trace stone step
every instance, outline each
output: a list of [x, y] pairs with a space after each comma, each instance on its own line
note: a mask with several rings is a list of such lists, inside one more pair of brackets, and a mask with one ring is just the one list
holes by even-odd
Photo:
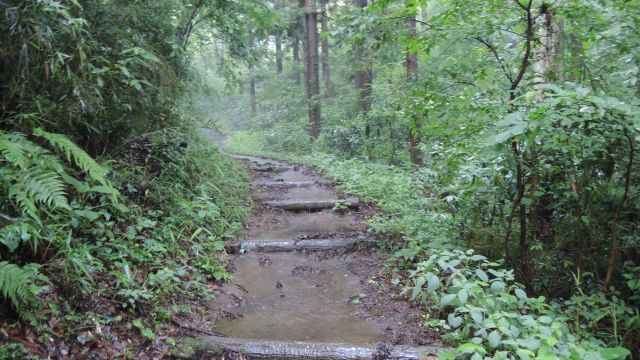
[[330, 209], [341, 206], [349, 208], [359, 208], [361, 202], [356, 198], [351, 197], [344, 199], [316, 200], [275, 200], [263, 201], [261, 205], [273, 208], [277, 208], [290, 211], [308, 211]]
[[240, 354], [247, 359], [313, 359], [336, 360], [375, 359], [402, 360], [437, 360], [439, 354], [450, 349], [426, 346], [414, 347], [410, 346], [377, 344], [367, 345], [354, 345], [335, 343], [325, 343], [290, 341], [268, 341], [252, 340], [215, 336], [208, 336], [197, 339], [200, 351], [213, 355], [229, 352]]
[[305, 250], [308, 251], [319, 251], [334, 250], [349, 247], [359, 243], [374, 243], [374, 241], [365, 239], [353, 238], [335, 238], [331, 239], [312, 239], [290, 240], [246, 240], [229, 244], [227, 248], [229, 252], [236, 253], [242, 249], [252, 251], [268, 252], [293, 251]]
[[317, 180], [315, 181], [265, 181], [255, 182], [254, 185], [262, 187], [271, 187], [288, 189], [293, 188], [305, 188], [312, 187], [316, 185], [327, 185], [331, 186], [336, 184], [330, 180]]

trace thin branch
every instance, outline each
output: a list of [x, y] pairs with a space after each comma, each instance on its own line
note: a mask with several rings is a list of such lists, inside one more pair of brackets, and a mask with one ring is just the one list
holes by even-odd
[[477, 36], [473, 38], [486, 46], [494, 56], [501, 67], [505, 75], [510, 82], [513, 83], [513, 74], [509, 66], [499, 55], [495, 47], [489, 40], [485, 39], [480, 36]]
[[524, 5], [518, 0], [514, 0], [514, 1], [522, 10], [527, 11], [528, 11], [527, 7], [524, 6], [526, 5]]
[[532, 0], [529, 1], [529, 7], [523, 7], [519, 0], [514, 0], [525, 10], [527, 18], [527, 25], [525, 47], [525, 53], [523, 56], [519, 70], [517, 75], [511, 84], [509, 97], [510, 101], [515, 100], [515, 91], [519, 85], [523, 78], [529, 64], [532, 48], [533, 31], [534, 21], [532, 17], [531, 10], [531, 6]]

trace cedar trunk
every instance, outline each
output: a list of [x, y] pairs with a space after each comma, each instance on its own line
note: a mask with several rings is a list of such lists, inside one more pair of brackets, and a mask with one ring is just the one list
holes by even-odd
[[283, 61], [282, 44], [281, 35], [276, 33], [275, 38], [275, 44], [276, 66], [276, 73], [278, 74], [282, 74], [283, 70]]
[[[420, 126], [417, 112], [414, 105], [411, 115], [411, 118], [408, 131], [409, 147], [410, 160], [412, 164], [421, 165], [421, 155], [417, 146], [418, 146], [420, 139]], [[418, 60], [417, 53], [407, 49], [405, 59], [405, 63], [407, 80], [410, 84], [415, 82], [417, 80]], [[411, 17], [406, 22], [409, 38], [412, 39], [416, 37], [416, 22], [415, 15], [411, 13]]]
[[300, 60], [299, 41], [298, 34], [295, 34], [292, 40], [292, 51], [294, 67], [293, 72], [293, 78], [296, 84], [299, 85], [301, 84]]
[[[254, 65], [251, 65], [250, 73], [250, 85], [249, 83], [250, 101], [251, 113], [253, 116], [257, 115], [256, 87], [256, 79]], [[249, 38], [249, 48], [253, 51], [254, 46], [253, 31], [250, 27], [248, 32]]]
[[330, 73], [329, 51], [328, 28], [328, 23], [327, 4], [328, 0], [321, 0], [321, 14], [322, 12], [321, 30], [323, 34], [322, 47], [322, 76], [324, 84], [325, 90], [325, 97], [329, 99], [332, 95], [332, 89]]
[[317, 12], [315, 6], [315, 0], [305, 0], [306, 46], [305, 60], [306, 64], [306, 84], [309, 119], [309, 133], [314, 140], [319, 136], [320, 124], [320, 103], [318, 97], [320, 90], [318, 58], [318, 43], [317, 20]]
[[[363, 49], [364, 45], [362, 41], [359, 41], [354, 44], [354, 61], [356, 69], [355, 78], [355, 85], [358, 92], [358, 102], [362, 113], [366, 114], [371, 110], [371, 105], [372, 85], [371, 87], [373, 72], [372, 74], [371, 64], [363, 59]], [[365, 8], [368, 4], [367, 0], [354, 0], [355, 5], [361, 8]]]

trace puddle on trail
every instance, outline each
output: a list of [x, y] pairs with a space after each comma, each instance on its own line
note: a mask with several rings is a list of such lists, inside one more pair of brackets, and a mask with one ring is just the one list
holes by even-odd
[[272, 253], [266, 254], [250, 253], [243, 256], [235, 262], [237, 268], [233, 275], [237, 283], [247, 290], [246, 301], [241, 312], [243, 316], [234, 320], [223, 320], [217, 323], [215, 330], [228, 336], [247, 339], [262, 340], [333, 342], [352, 344], [369, 344], [384, 340], [384, 336], [379, 326], [355, 315], [356, 310], [355, 305], [349, 303], [351, 297], [363, 292], [359, 277], [347, 270], [346, 259], [339, 257], [323, 260], [294, 253]]
[[358, 225], [358, 218], [354, 215], [348, 214], [342, 215], [329, 211], [320, 211], [322, 212], [308, 213], [267, 212], [260, 215], [260, 217], [254, 220], [250, 229], [243, 234], [245, 238], [255, 240], [291, 240], [299, 238], [301, 236], [312, 236], [318, 234], [339, 234], [347, 236], [357, 234], [359, 230]]

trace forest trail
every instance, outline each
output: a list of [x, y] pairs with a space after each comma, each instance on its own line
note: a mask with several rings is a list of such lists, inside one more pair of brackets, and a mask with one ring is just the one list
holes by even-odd
[[422, 310], [402, 300], [392, 300], [389, 291], [380, 291], [375, 282], [384, 282], [381, 276], [383, 260], [368, 250], [363, 223], [368, 208], [355, 199], [338, 194], [330, 181], [324, 179], [309, 168], [272, 160], [247, 156], [234, 156], [250, 168], [254, 187], [253, 198], [257, 205], [252, 214], [245, 230], [228, 248], [233, 253], [231, 263], [235, 283], [224, 286], [220, 294], [209, 307], [222, 313], [213, 330], [218, 335], [199, 338], [206, 349], [242, 354], [245, 358], [348, 359], [416, 359], [435, 358], [441, 342], [421, 327]]

